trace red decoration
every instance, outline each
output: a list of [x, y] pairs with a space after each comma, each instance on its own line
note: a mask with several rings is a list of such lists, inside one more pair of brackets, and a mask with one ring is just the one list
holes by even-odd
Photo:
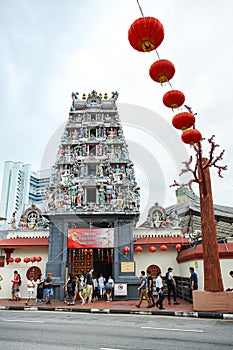
[[181, 137], [183, 142], [187, 144], [194, 144], [198, 142], [202, 139], [202, 135], [201, 134], [198, 130], [194, 129], [189, 129], [185, 131], [184, 131]]
[[179, 252], [181, 250], [182, 246], [181, 244], [176, 244], [176, 250]]
[[30, 260], [32, 263], [36, 261], [36, 257], [34, 256], [35, 257], [31, 257]]
[[162, 59], [153, 63], [150, 68], [149, 73], [149, 74], [152, 79], [153, 80], [162, 84], [163, 83], [165, 83], [172, 79], [175, 73], [175, 69], [174, 65], [170, 61], [163, 59]]
[[167, 251], [167, 249], [168, 249], [166, 245], [162, 245], [160, 248], [161, 251]]
[[135, 249], [135, 250], [137, 253], [141, 253], [142, 251], [142, 247], [141, 246], [137, 246]]
[[42, 257], [41, 256], [37, 256], [36, 259], [37, 262], [41, 262], [42, 261]]
[[164, 30], [163, 26], [158, 19], [151, 17], [143, 17], [134, 21], [130, 27], [128, 34], [128, 39], [132, 47], [136, 50], [142, 52], [149, 52], [156, 49], [162, 42], [164, 38]]
[[14, 258], [10, 257], [8, 260], [9, 263], [13, 263], [14, 262]]
[[163, 102], [166, 107], [174, 109], [174, 108], [178, 108], [183, 105], [183, 104], [185, 100], [185, 95], [181, 92], [177, 90], [171, 90], [164, 94], [163, 98]]
[[15, 260], [15, 261], [17, 264], [21, 262], [21, 258], [20, 257], [16, 257]]
[[176, 115], [175, 115], [172, 121], [173, 126], [177, 129], [180, 129], [185, 130], [193, 126], [195, 122], [195, 117], [192, 113], [186, 112], [182, 112]]
[[152, 246], [150, 246], [149, 250], [151, 253], [155, 253], [156, 251], [156, 247]]
[[89, 252], [91, 256], [93, 253], [93, 249], [89, 249]]
[[124, 246], [123, 251], [126, 255], [130, 252], [130, 248], [128, 246]]
[[30, 258], [26, 257], [25, 256], [24, 261], [25, 263], [29, 263], [30, 262]]
[[84, 249], [84, 254], [86, 255], [88, 253], [88, 249]]

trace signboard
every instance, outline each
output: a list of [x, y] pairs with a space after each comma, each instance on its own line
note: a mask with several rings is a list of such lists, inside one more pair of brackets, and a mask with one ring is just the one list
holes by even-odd
[[112, 228], [99, 228], [81, 229], [71, 228], [69, 229], [68, 230], [68, 248], [113, 248], [114, 246], [114, 229]]
[[121, 262], [121, 272], [134, 272], [134, 262]]
[[119, 283], [115, 283], [114, 288], [114, 295], [117, 296], [127, 296], [127, 284]]

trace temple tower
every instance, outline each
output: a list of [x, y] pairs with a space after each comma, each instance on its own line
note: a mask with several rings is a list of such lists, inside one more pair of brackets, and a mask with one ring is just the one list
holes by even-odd
[[137, 297], [137, 292], [135, 286], [138, 282], [135, 273], [133, 247], [133, 229], [139, 217], [140, 193], [135, 177], [134, 164], [130, 161], [128, 150], [117, 109], [116, 103], [118, 92], [113, 92], [110, 99], [106, 94], [102, 95], [93, 90], [87, 97], [84, 93], [80, 100], [77, 93], [72, 93], [72, 104], [56, 157], [56, 162], [52, 169], [51, 182], [46, 195], [45, 206], [45, 215], [50, 221], [50, 238], [47, 270], [51, 271], [55, 279], [55, 299], [63, 299], [63, 285], [67, 271], [75, 274], [93, 267], [97, 276], [101, 273], [107, 278], [112, 275], [116, 283], [127, 283], [128, 297]]

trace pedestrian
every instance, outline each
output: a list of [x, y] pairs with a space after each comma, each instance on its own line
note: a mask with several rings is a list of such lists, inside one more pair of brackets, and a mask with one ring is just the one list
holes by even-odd
[[168, 304], [171, 305], [171, 292], [173, 293], [174, 301], [174, 305], [178, 305], [179, 303], [176, 299], [176, 282], [173, 276], [172, 270], [173, 272], [173, 268], [169, 267], [167, 272], [166, 275], [166, 281], [168, 292]]
[[19, 287], [20, 285], [20, 277], [17, 271], [15, 269], [13, 279], [12, 281], [11, 279], [12, 285], [11, 291], [12, 297], [11, 301], [12, 300], [18, 301], [17, 300], [19, 299], [19, 295], [18, 294], [20, 291]]
[[113, 280], [111, 275], [110, 275], [106, 284], [106, 301], [108, 302], [112, 301], [112, 296], [114, 285], [114, 280]]
[[192, 293], [193, 291], [198, 289], [198, 280], [197, 275], [194, 271], [194, 267], [190, 267], [189, 269], [190, 275], [190, 297], [192, 300]]
[[[233, 271], [230, 271], [229, 274], [233, 279]], [[233, 288], [227, 288], [226, 291], [233, 291]]]
[[78, 273], [78, 275], [76, 275], [75, 287], [74, 302], [75, 304], [77, 297], [78, 295], [81, 301], [81, 305], [85, 304], [83, 296], [83, 283], [81, 281], [81, 277]]
[[156, 279], [156, 290], [158, 294], [158, 299], [155, 304], [157, 308], [162, 309], [166, 309], [163, 306], [164, 295], [163, 284], [161, 273], [161, 271], [160, 270], [157, 274]]
[[74, 301], [73, 297], [74, 293], [73, 284], [73, 278], [72, 274], [69, 273], [68, 276], [67, 280], [65, 284], [65, 287], [67, 291], [67, 305], [74, 305]]
[[98, 280], [99, 288], [100, 298], [102, 299], [104, 295], [105, 283], [105, 279], [101, 273], [100, 276]]
[[36, 302], [38, 303], [42, 303], [43, 301], [44, 284], [44, 279], [42, 278], [42, 274], [40, 273], [37, 278], [36, 283], [37, 287]]
[[152, 306], [154, 307], [155, 305], [155, 303], [153, 295], [153, 277], [151, 275], [151, 271], [149, 270], [147, 270], [147, 280], [148, 292], [148, 296], [151, 301]]
[[35, 287], [36, 287], [36, 284], [34, 280], [34, 276], [32, 275], [30, 275], [30, 277], [27, 282], [28, 293], [28, 297], [26, 301], [25, 300], [25, 305], [31, 305], [33, 303]]
[[92, 268], [91, 267], [85, 277], [84, 287], [85, 285], [86, 289], [86, 293], [84, 297], [84, 302], [85, 304], [88, 300], [89, 305], [90, 304], [92, 300], [93, 288], [93, 273], [94, 269]]
[[93, 279], [93, 300], [98, 300], [99, 294], [99, 287], [98, 280], [95, 276]]
[[143, 297], [145, 297], [147, 301], [148, 305], [147, 304], [147, 308], [151, 308], [152, 307], [150, 301], [149, 297], [148, 297], [146, 289], [147, 285], [146, 282], [145, 271], [141, 271], [141, 277], [140, 275], [141, 281], [141, 283], [139, 287], [138, 288], [139, 292], [140, 290], [140, 298], [138, 304], [134, 305], [138, 308], [140, 308], [140, 306], [143, 300]]
[[45, 301], [47, 305], [51, 305], [51, 300], [53, 296], [53, 292], [52, 283], [53, 285], [52, 278], [52, 274], [53, 273], [49, 272], [48, 271], [47, 276], [44, 281], [45, 293]]

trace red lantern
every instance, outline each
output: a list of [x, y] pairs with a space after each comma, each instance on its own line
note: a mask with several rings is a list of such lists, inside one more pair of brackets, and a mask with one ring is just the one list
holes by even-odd
[[180, 129], [185, 130], [193, 126], [195, 122], [195, 117], [192, 113], [186, 112], [182, 112], [176, 115], [175, 115], [172, 121], [173, 126], [177, 129]]
[[25, 259], [24, 257], [24, 261], [25, 263], [29, 263], [30, 262], [30, 258], [26, 257]]
[[14, 262], [14, 258], [10, 257], [8, 260], [9, 263], [13, 263]]
[[174, 65], [170, 61], [163, 59], [162, 59], [153, 63], [150, 68], [149, 73], [149, 74], [152, 79], [153, 80], [162, 84], [167, 82], [173, 77], [175, 73], [175, 69]]
[[36, 261], [36, 257], [31, 257], [30, 259], [30, 263], [31, 261], [32, 263]]
[[182, 246], [181, 244], [176, 244], [176, 250], [179, 252], [181, 250]]
[[42, 257], [41, 256], [37, 256], [36, 259], [37, 262], [41, 262], [42, 261]]
[[137, 246], [135, 249], [135, 250], [137, 253], [141, 253], [142, 251], [142, 247], [141, 246]]
[[128, 246], [124, 246], [123, 251], [126, 255], [130, 252], [130, 248]]
[[184, 131], [181, 137], [183, 142], [187, 144], [194, 144], [198, 142], [202, 139], [202, 135], [201, 134], [198, 130], [194, 129], [189, 129], [185, 131]]
[[166, 250], [168, 249], [166, 245], [162, 245], [160, 248], [160, 250], [164, 252], [164, 251], [168, 251]]
[[93, 249], [89, 249], [89, 252], [91, 256], [93, 253]]
[[136, 20], [132, 23], [128, 32], [128, 39], [132, 47], [136, 50], [142, 52], [149, 52], [156, 49], [162, 42], [164, 38], [164, 30], [163, 26], [158, 19], [151, 17], [144, 17]]
[[84, 249], [84, 254], [86, 255], [88, 253], [88, 249]]
[[16, 257], [15, 260], [15, 261], [17, 264], [21, 262], [21, 258], [20, 257]]
[[163, 102], [166, 107], [174, 109], [174, 108], [178, 108], [183, 105], [183, 104], [185, 100], [185, 95], [181, 92], [177, 90], [171, 90], [164, 94], [163, 98]]
[[151, 253], [155, 253], [156, 251], [156, 247], [152, 246], [150, 246], [149, 250]]

